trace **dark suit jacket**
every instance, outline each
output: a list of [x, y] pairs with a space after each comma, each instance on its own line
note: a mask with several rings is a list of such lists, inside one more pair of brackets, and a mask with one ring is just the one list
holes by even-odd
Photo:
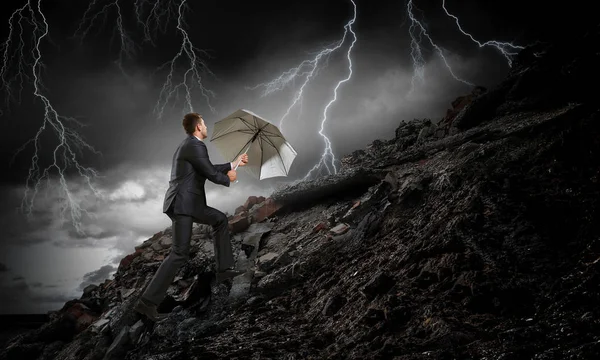
[[225, 174], [231, 169], [230, 163], [213, 165], [210, 161], [205, 143], [192, 135], [189, 135], [178, 147], [173, 156], [171, 175], [169, 183], [169, 187], [166, 193], [163, 206], [163, 212], [170, 216], [174, 214], [182, 214], [192, 216], [202, 212], [207, 207], [204, 186], [207, 179], [214, 183], [223, 185], [228, 187], [230, 183], [229, 177]]

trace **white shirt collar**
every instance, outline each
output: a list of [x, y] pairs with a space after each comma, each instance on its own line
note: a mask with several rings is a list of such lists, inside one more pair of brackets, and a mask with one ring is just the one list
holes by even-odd
[[203, 140], [198, 137], [194, 135], [193, 136], [200, 141], [201, 141]]

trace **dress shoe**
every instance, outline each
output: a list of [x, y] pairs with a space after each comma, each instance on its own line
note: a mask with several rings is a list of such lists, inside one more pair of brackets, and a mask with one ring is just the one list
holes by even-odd
[[240, 275], [245, 273], [247, 271], [244, 271], [236, 270], [232, 268], [228, 268], [216, 274], [216, 281], [218, 282], [222, 282], [228, 279], [233, 278]]
[[144, 315], [154, 322], [162, 320], [166, 318], [169, 314], [161, 313], [157, 313], [157, 306], [146, 301], [140, 298], [133, 309], [139, 313]]

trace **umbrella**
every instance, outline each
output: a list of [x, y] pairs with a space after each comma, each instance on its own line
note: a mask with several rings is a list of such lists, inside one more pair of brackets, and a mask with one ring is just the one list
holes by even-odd
[[[286, 140], [277, 127], [259, 116], [247, 110], [239, 109], [215, 124], [211, 140], [224, 157], [230, 161], [234, 161], [241, 154], [248, 153], [249, 161], [244, 168], [251, 174], [260, 180], [280, 176], [287, 176], [292, 163], [297, 154], [293, 148]], [[239, 164], [235, 165], [236, 170]]]

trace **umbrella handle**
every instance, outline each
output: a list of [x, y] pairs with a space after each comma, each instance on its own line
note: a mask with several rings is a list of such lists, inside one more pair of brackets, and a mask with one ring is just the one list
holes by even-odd
[[[235, 167], [234, 170], [238, 170], [237, 169], [239, 165], [241, 160], [239, 161], [238, 162]], [[237, 179], [233, 182], [236, 184], [240, 181], [236, 178]]]
[[240, 162], [239, 160], [233, 170], [237, 170], [237, 169], [239, 166], [241, 159]]
[[[247, 153], [252, 143], [250, 143], [246, 149], [241, 155]], [[234, 169], [232, 170], [237, 170], [237, 168], [238, 168], [241, 161], [241, 158], [237, 163]], [[234, 182], [237, 183], [237, 180]]]

